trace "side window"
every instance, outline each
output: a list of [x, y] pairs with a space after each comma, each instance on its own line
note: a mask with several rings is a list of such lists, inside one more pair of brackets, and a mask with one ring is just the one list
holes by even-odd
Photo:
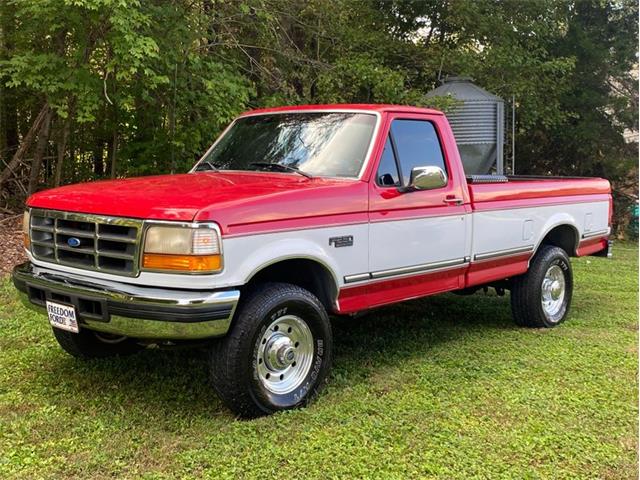
[[441, 168], [446, 172], [445, 162], [437, 134], [435, 128], [431, 122], [419, 120], [394, 120], [391, 126], [391, 131], [398, 155], [404, 185], [408, 184], [412, 169], [416, 167], [427, 166], [437, 166]]
[[381, 186], [395, 186], [400, 185], [397, 165], [390, 138], [388, 135], [380, 161], [376, 177], [377, 184]]

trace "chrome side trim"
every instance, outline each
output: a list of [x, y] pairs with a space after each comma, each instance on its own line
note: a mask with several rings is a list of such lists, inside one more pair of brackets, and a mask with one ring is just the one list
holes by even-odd
[[605, 229], [591, 232], [587, 232], [582, 234], [582, 239], [584, 239], [601, 236], [605, 236], [610, 234], [610, 228]]
[[351, 283], [362, 282], [369, 280], [374, 280], [406, 275], [409, 274], [418, 274], [424, 272], [440, 270], [463, 265], [469, 263], [468, 257], [430, 263], [377, 271], [375, 272], [348, 275], [344, 277], [345, 284]]
[[[344, 276], [344, 283], [346, 284], [406, 275], [409, 274], [417, 274], [425, 272], [434, 271], [464, 265], [470, 263], [472, 257], [466, 256], [465, 257], [437, 262], [377, 271], [369, 273], [363, 273]], [[474, 257], [474, 261], [486, 260], [498, 257], [507, 257], [523, 253], [533, 252], [534, 246], [529, 244], [529, 246], [476, 254]]]
[[519, 254], [524, 253], [532, 252], [534, 249], [534, 245], [527, 245], [529, 246], [508, 249], [488, 252], [473, 255], [475, 261], [482, 260], [490, 259], [498, 257], [506, 257]]
[[347, 283], [351, 283], [363, 281], [368, 280], [372, 277], [370, 273], [362, 273], [360, 274], [348, 275], [344, 277], [344, 282]]
[[465, 263], [464, 258], [455, 259], [418, 265], [371, 272], [371, 278], [374, 279], [383, 278], [414, 273], [418, 273], [455, 266], [462, 265]]

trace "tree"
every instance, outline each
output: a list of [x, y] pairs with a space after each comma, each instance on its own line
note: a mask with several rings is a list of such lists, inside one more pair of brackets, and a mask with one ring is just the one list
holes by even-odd
[[[448, 74], [469, 75], [484, 87], [508, 100], [514, 95], [519, 106], [516, 138], [519, 173], [597, 174], [609, 177], [621, 191], [636, 151], [621, 139], [624, 128], [637, 129], [637, 83], [630, 74], [636, 63], [637, 5], [628, 0], [501, 0], [215, 0], [133, 1], [115, 0], [6, 0], [0, 4], [0, 155], [5, 165], [0, 175], [0, 192], [5, 203], [17, 207], [30, 189], [106, 177], [185, 171], [237, 113], [248, 108], [287, 104], [334, 102], [370, 102], [424, 105], [430, 103], [423, 96]], [[50, 109], [50, 123], [41, 113]]]

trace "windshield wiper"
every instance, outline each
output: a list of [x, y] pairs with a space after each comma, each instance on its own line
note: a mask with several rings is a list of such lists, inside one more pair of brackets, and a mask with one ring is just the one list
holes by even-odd
[[[195, 170], [198, 171], [203, 171], [208, 170], [217, 171], [219, 170], [215, 165], [208, 161], [204, 160], [198, 164]], [[199, 167], [203, 165], [208, 167], [208, 169], [202, 169]]]
[[299, 174], [307, 178], [313, 178], [313, 176], [295, 167], [290, 166], [276, 163], [262, 162], [253, 162], [249, 164], [250, 167], [253, 166], [261, 167], [283, 171], [291, 172]]

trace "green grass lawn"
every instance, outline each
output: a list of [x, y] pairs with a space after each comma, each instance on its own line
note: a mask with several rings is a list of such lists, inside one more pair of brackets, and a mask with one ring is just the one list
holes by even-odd
[[222, 406], [208, 385], [202, 350], [146, 351], [130, 358], [83, 362], [71, 358], [56, 345], [45, 318], [35, 315], [19, 305], [9, 280], [2, 283], [0, 302], [0, 478], [321, 478], [637, 478], [638, 414], [638, 285], [637, 244], [617, 244], [613, 261], [592, 257], [573, 260], [576, 288], [568, 322], [553, 330], [518, 329], [511, 321], [508, 297], [479, 294], [468, 297], [445, 295], [382, 309], [360, 318], [334, 321], [336, 358], [329, 386], [309, 408], [250, 421], [238, 421]]

